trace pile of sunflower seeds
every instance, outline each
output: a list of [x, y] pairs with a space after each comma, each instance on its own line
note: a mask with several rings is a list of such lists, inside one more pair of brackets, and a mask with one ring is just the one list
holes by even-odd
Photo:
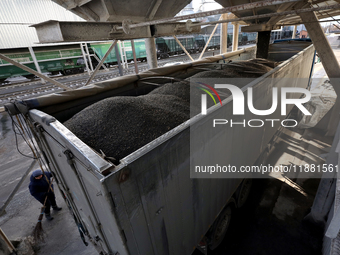
[[[256, 59], [248, 61], [239, 61], [226, 64], [219, 70], [203, 71], [192, 76], [180, 82], [167, 83], [153, 90], [150, 94], [135, 97], [127, 96], [120, 96], [108, 98], [100, 101], [84, 109], [63, 124], [80, 139], [99, 153], [102, 152], [107, 156], [119, 160], [128, 155], [189, 119], [192, 114], [198, 114], [200, 110], [200, 106], [189, 102], [194, 98], [199, 102], [201, 93], [196, 87], [200, 87], [201, 81], [213, 84], [216, 79], [229, 79], [236, 78], [235, 84], [240, 87], [244, 86], [248, 81], [243, 78], [249, 78], [254, 79], [270, 71], [275, 65], [273, 62], [261, 59]], [[230, 93], [221, 93], [222, 100], [230, 95]]]

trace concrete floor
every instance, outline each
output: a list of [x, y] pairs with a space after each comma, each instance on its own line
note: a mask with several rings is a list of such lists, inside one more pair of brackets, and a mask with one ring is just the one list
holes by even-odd
[[[42, 225], [46, 235], [45, 242], [35, 246], [35, 254], [45, 254], [54, 255], [61, 254], [65, 255], [82, 254], [96, 254], [95, 249], [91, 246], [86, 247], [80, 238], [78, 230], [72, 216], [58, 190], [56, 189], [57, 204], [63, 208], [62, 212], [52, 213], [54, 220], [50, 221], [43, 219]], [[0, 115], [1, 124], [0, 137], [0, 149], [1, 153], [0, 162], [0, 171], [1, 175], [0, 184], [0, 205], [2, 206], [11, 192], [33, 160], [19, 154], [16, 147], [15, 136], [11, 126], [11, 120], [5, 112]], [[30, 235], [35, 227], [40, 212], [41, 204], [30, 195], [28, 190], [29, 178], [28, 176], [6, 209], [6, 214], [0, 217], [0, 228], [3, 230], [10, 240], [19, 240]], [[30, 155], [30, 150], [20, 138], [18, 140], [18, 147], [23, 154]], [[32, 254], [28, 248], [26, 254]], [[33, 170], [38, 168], [37, 164]]]

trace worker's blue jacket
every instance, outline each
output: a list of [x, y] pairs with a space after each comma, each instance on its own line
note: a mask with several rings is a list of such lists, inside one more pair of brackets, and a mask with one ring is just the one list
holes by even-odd
[[[53, 194], [53, 193], [50, 188], [50, 191], [49, 188], [49, 184], [46, 180], [45, 176], [44, 176], [40, 179], [35, 179], [31, 174], [29, 188], [31, 195], [37, 199], [40, 203], [44, 204], [45, 199], [48, 191], [49, 191], [49, 195]], [[45, 172], [45, 174], [50, 183], [52, 175], [50, 172]], [[53, 190], [53, 185], [51, 185], [52, 187]]]

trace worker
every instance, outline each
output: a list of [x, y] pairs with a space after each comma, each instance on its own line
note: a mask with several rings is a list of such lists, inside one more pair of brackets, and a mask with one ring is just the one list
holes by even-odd
[[53, 187], [52, 183], [50, 188], [50, 184], [52, 175], [50, 172], [43, 172], [43, 171], [39, 169], [34, 171], [33, 172], [30, 178], [30, 182], [29, 186], [30, 194], [35, 198], [42, 204], [44, 205], [45, 203], [45, 211], [44, 209], [45, 215], [47, 220], [53, 220], [53, 218], [50, 214], [50, 207], [52, 206], [53, 210], [55, 211], [59, 211], [63, 208], [57, 206], [54, 193]]

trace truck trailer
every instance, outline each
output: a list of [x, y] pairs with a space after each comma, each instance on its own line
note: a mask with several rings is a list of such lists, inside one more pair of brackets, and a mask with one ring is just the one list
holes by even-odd
[[[16, 115], [35, 140], [39, 149], [36, 153], [55, 177], [57, 184], [73, 215], [81, 237], [86, 245], [91, 242], [101, 254], [118, 254], [122, 255], [149, 254], [161, 255], [170, 254], [191, 254], [202, 240], [213, 250], [222, 242], [233, 212], [244, 203], [249, 189], [250, 180], [242, 178], [191, 178], [189, 168], [201, 151], [213, 148], [218, 137], [214, 137], [213, 133], [205, 135], [194, 151], [190, 152], [190, 130], [200, 130], [210, 115], [220, 111], [229, 114], [232, 107], [232, 97], [225, 98], [222, 105], [216, 105], [208, 109], [208, 116], [196, 115], [118, 161], [106, 156], [104, 152], [94, 150], [72, 133], [63, 123], [85, 108], [103, 99], [118, 96], [137, 96], [146, 94], [155, 88], [154, 84], [156, 80], [160, 85], [165, 76], [184, 79], [207, 68], [216, 69], [229, 63], [255, 58], [256, 47], [251, 47], [241, 50], [188, 63], [149, 70], [138, 75], [129, 75], [97, 83], [75, 90], [14, 102], [4, 106], [9, 115]], [[268, 78], [282, 79], [287, 78], [303, 78], [304, 82], [291, 84], [293, 87], [308, 88], [315, 52], [312, 42], [295, 43], [290, 42], [295, 45], [296, 52], [280, 52], [280, 60], [284, 54], [286, 58], [269, 72], [256, 79], [242, 88], [243, 93], [250, 86], [257, 90], [256, 101], [270, 105], [271, 99], [270, 89], [277, 85], [268, 83]], [[227, 165], [237, 157], [237, 164], [253, 165], [267, 148], [279, 127], [273, 128], [243, 129], [226, 129], [222, 135], [229, 139], [227, 144], [219, 144], [226, 155], [222, 162]], [[269, 57], [275, 61], [276, 52], [280, 51], [278, 45]]]

